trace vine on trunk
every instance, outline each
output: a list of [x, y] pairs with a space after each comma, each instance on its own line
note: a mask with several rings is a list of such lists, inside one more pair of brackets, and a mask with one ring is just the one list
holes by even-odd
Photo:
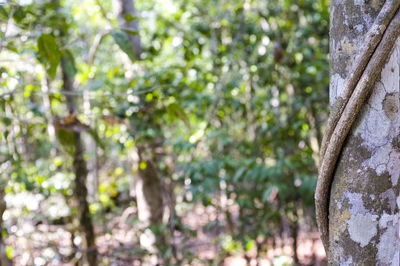
[[396, 0], [387, 0], [370, 29], [367, 33], [357, 55], [351, 70], [344, 83], [343, 96], [338, 98], [332, 109], [330, 114], [321, 146], [321, 163], [319, 169], [318, 181], [315, 194], [316, 214], [318, 227], [325, 250], [328, 251], [329, 243], [329, 209], [330, 191], [336, 164], [344, 142], [357, 116], [371, 91], [375, 82], [387, 60], [400, 34], [400, 1]]

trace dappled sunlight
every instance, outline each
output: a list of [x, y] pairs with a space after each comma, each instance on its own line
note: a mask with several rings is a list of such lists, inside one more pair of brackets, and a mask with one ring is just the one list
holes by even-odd
[[215, 0], [136, 0], [62, 0], [56, 1], [0, 0], [0, 218], [0, 265], [18, 265], [266, 265], [324, 265], [326, 259], [314, 219], [314, 197], [323, 121], [327, 118], [329, 69], [328, 64], [329, 5], [327, 0], [288, 1], [284, 0]]

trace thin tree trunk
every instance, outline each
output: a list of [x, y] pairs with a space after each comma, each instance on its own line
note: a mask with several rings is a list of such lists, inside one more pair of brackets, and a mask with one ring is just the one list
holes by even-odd
[[298, 242], [298, 234], [299, 230], [298, 225], [299, 227], [298, 221], [298, 217], [296, 214], [296, 221], [292, 221], [291, 224], [291, 230], [293, 242], [292, 245], [293, 253], [293, 257], [294, 265], [300, 265], [298, 256], [297, 252]]
[[54, 145], [50, 152], [51, 157], [56, 155], [56, 149], [54, 148], [57, 140], [56, 139], [55, 129], [54, 125], [54, 121], [51, 110], [51, 100], [49, 94], [49, 82], [47, 74], [43, 71], [41, 79], [41, 91], [43, 94], [42, 98], [43, 102], [43, 107], [45, 114], [45, 115], [47, 122], [47, 130], [49, 137], [50, 142]]
[[[79, 132], [74, 132], [75, 141], [75, 145], [73, 161], [73, 168], [75, 176], [74, 185], [74, 196], [78, 203], [78, 215], [80, 226], [84, 233], [87, 251], [86, 254], [87, 260], [90, 266], [97, 266], [97, 251], [95, 241], [95, 236], [93, 223], [92, 223], [89, 211], [89, 204], [87, 200], [88, 193], [86, 185], [86, 181], [88, 172], [86, 162], [84, 159], [84, 151], [81, 133]], [[65, 58], [62, 57], [61, 64], [63, 83], [63, 90], [67, 92], [73, 92], [73, 78], [67, 70], [67, 62]], [[67, 98], [67, 106], [70, 114], [76, 114], [76, 109], [74, 96], [68, 93]]]
[[[13, 265], [11, 260], [7, 257], [6, 251], [6, 247], [4, 241], [1, 230], [0, 231], [0, 266], [9, 266]], [[3, 220], [2, 218], [3, 214], [6, 209], [6, 204], [4, 200], [4, 194], [3, 187], [0, 187], [0, 228], [1, 228], [3, 224]]]
[[[356, 122], [348, 136], [337, 164], [331, 191], [329, 210], [329, 241], [328, 260], [330, 265], [399, 265], [399, 205], [400, 143], [399, 86], [399, 45], [397, 44], [372, 89], [372, 93], [358, 117]], [[350, 69], [365, 34], [371, 26], [385, 1], [369, 1], [331, 0], [331, 29], [330, 33], [331, 67], [330, 102], [332, 108], [342, 94], [343, 82], [349, 74]]]
[[[84, 159], [84, 146], [80, 132], [74, 132], [75, 144], [73, 163], [73, 169], [75, 175], [73, 192], [74, 196], [78, 203], [78, 216], [80, 228], [84, 232], [86, 245], [86, 257], [87, 261], [90, 266], [97, 266], [97, 250], [95, 240], [95, 235], [93, 223], [92, 223], [89, 211], [89, 204], [87, 199], [88, 193], [86, 183], [88, 173], [86, 161]], [[68, 113], [70, 114], [76, 114], [77, 109], [74, 96], [71, 94], [74, 90], [74, 75], [68, 69], [69, 60], [67, 56], [63, 56], [61, 59], [61, 68], [63, 84], [63, 91], [67, 92], [66, 97]], [[63, 37], [67, 36], [68, 31], [60, 27], [60, 36]], [[51, 0], [56, 6], [59, 11], [60, 8], [60, 0]]]
[[[85, 149], [89, 152], [90, 156], [87, 163], [88, 172], [87, 177], [88, 184], [87, 186], [89, 199], [96, 202], [98, 201], [98, 189], [99, 185], [98, 174], [98, 167], [97, 144], [96, 140], [92, 138], [92, 136], [88, 135], [84, 137]], [[83, 92], [83, 108], [84, 114], [88, 117], [92, 118], [91, 106], [88, 89]], [[91, 119], [90, 128], [96, 128], [96, 124], [94, 120]]]
[[86, 165], [86, 163], [83, 157], [84, 154], [83, 145], [80, 132], [75, 132], [75, 152], [73, 162], [73, 166], [75, 174], [74, 195], [78, 202], [78, 212], [80, 224], [84, 232], [85, 236], [87, 252], [87, 258], [89, 265], [97, 265], [97, 251], [95, 241], [95, 236], [93, 224], [91, 220], [87, 198], [88, 193], [86, 185], [86, 180], [88, 171]]

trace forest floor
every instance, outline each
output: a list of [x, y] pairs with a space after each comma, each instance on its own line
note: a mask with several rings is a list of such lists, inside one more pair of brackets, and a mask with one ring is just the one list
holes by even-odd
[[[58, 224], [46, 222], [41, 214], [37, 217], [27, 216], [14, 216], [9, 214], [10, 218], [6, 221], [10, 234], [5, 242], [12, 247], [15, 266], [36, 265], [75, 265], [76, 261], [80, 259], [84, 250], [80, 248], [83, 240], [79, 233], [75, 231], [76, 222], [58, 220]], [[221, 259], [221, 252], [224, 238], [230, 237], [224, 219], [215, 208], [198, 206], [192, 208], [180, 215], [182, 224], [188, 229], [196, 233], [194, 237], [180, 233], [178, 229], [174, 232], [175, 236], [170, 244], [175, 247], [178, 253], [190, 251], [196, 259], [189, 265], [209, 265], [217, 258]], [[114, 266], [139, 265], [141, 256], [138, 240], [138, 228], [136, 208], [130, 207], [120, 211], [118, 215], [114, 212], [106, 214], [102, 217], [104, 221], [96, 223], [97, 243], [100, 258], [105, 264]], [[293, 253], [292, 244], [293, 240], [289, 237], [268, 239], [266, 251], [259, 255], [254, 248], [244, 253], [248, 261], [236, 251], [224, 256], [221, 262], [223, 266], [261, 265], [265, 266], [272, 265], [291, 265]], [[319, 266], [326, 265], [325, 253], [317, 232], [309, 232], [300, 228], [297, 253], [301, 265], [315, 265]], [[233, 216], [237, 215], [234, 210]]]
[[[190, 214], [183, 216], [183, 223], [187, 225], [191, 228], [197, 231], [197, 238], [193, 240], [196, 254], [201, 259], [211, 260], [217, 257], [220, 246], [212, 240], [222, 231], [205, 232], [204, 228], [211, 222], [218, 220], [224, 225], [224, 217], [218, 217], [218, 211], [213, 208], [205, 208], [200, 206], [190, 211]], [[293, 239], [289, 237], [277, 237], [274, 239], [271, 238], [267, 240], [267, 251], [257, 256], [257, 252], [254, 248], [245, 253], [247, 260], [242, 256], [229, 256], [224, 259], [223, 266], [237, 266], [256, 265], [261, 266], [278, 265], [291, 265], [293, 262]], [[326, 257], [322, 242], [319, 237], [319, 233], [315, 231], [309, 233], [305, 229], [301, 227], [299, 232], [297, 254], [301, 265], [309, 265], [322, 266], [326, 265]], [[230, 208], [233, 218], [239, 214], [234, 209]]]

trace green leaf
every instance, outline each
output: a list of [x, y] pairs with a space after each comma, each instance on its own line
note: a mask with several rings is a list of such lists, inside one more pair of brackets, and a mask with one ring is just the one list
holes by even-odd
[[1, 119], [2, 123], [6, 126], [8, 126], [12, 123], [12, 119], [10, 117], [6, 116], [2, 116]]
[[61, 58], [61, 53], [58, 45], [55, 39], [52, 35], [48, 34], [43, 34], [38, 38], [37, 43], [38, 51], [41, 58], [46, 67], [46, 70], [51, 78], [54, 78], [56, 73], [57, 67], [59, 65]]
[[16, 46], [14, 41], [11, 40], [6, 43], [6, 48], [11, 51], [17, 53], [18, 53], [18, 49], [17, 46]]
[[7, 246], [6, 249], [6, 254], [8, 258], [8, 259], [12, 259], [13, 257], [13, 248], [11, 246]]
[[167, 106], [167, 112], [171, 115], [177, 117], [177, 118], [182, 120], [188, 128], [190, 127], [189, 120], [185, 112], [185, 111], [179, 104], [175, 103], [172, 103]]
[[88, 132], [100, 147], [103, 150], [105, 150], [105, 146], [102, 140], [98, 134], [96, 130], [91, 129], [89, 130], [88, 131]]
[[243, 166], [241, 167], [240, 167], [234, 176], [233, 179], [234, 182], [238, 182], [241, 177], [242, 177], [244, 173], [247, 169], [248, 168]]
[[5, 20], [8, 19], [9, 14], [8, 13], [4, 7], [0, 5], [0, 18], [5, 19]]
[[255, 245], [255, 241], [253, 240], [248, 240], [245, 245], [245, 249], [246, 251], [250, 251]]
[[133, 21], [138, 18], [130, 13], [126, 13], [124, 17], [126, 22], [128, 22], [128, 23]]
[[130, 35], [137, 35], [138, 33], [138, 31], [126, 28], [124, 28], [123, 31]]
[[76, 137], [75, 136], [74, 132], [68, 131], [63, 129], [59, 129], [55, 132], [57, 132], [57, 137], [60, 143], [67, 153], [68, 152], [69, 154], [73, 154], [75, 150]]
[[25, 10], [21, 6], [17, 6], [13, 14], [13, 17], [16, 22], [19, 23], [25, 18], [26, 14]]
[[270, 197], [271, 194], [275, 187], [273, 186], [268, 187], [264, 192], [263, 191], [262, 202], [266, 203]]
[[123, 31], [112, 29], [110, 33], [114, 40], [121, 50], [127, 54], [129, 58], [133, 61], [135, 60], [135, 57], [134, 52], [131, 45], [130, 44], [129, 36]]

